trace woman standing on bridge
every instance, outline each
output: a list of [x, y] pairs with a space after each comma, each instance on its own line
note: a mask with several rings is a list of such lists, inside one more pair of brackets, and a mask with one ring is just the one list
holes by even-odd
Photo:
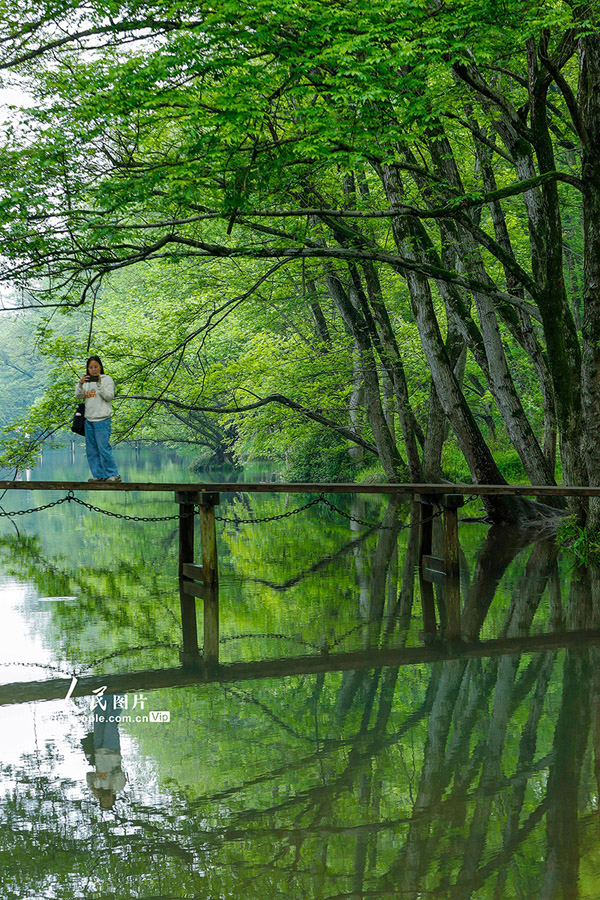
[[92, 476], [88, 481], [95, 482], [102, 481], [115, 483], [121, 480], [110, 444], [112, 407], [111, 402], [114, 398], [115, 387], [113, 379], [104, 373], [102, 362], [98, 356], [91, 356], [86, 362], [86, 374], [82, 376], [76, 386], [75, 394], [76, 398], [85, 400], [85, 431], [86, 453]]

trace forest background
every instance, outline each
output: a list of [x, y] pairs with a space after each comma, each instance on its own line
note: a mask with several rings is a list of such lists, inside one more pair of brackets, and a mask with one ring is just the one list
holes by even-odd
[[[23, 465], [71, 419], [73, 387], [89, 351], [100, 354], [118, 386], [115, 437], [190, 443], [205, 462], [232, 463], [258, 458], [272, 459], [290, 479], [457, 481], [600, 484], [600, 9], [597, 1], [397, 0], [263, 3], [93, 2], [83, 6], [60, 0], [15, 6], [11, 0], [0, 9], [0, 65], [6, 84], [22, 88], [28, 103], [5, 118], [0, 153], [0, 215], [3, 295], [0, 402], [4, 424], [0, 466]], [[524, 507], [508, 499], [493, 508], [497, 519], [523, 517]], [[600, 516], [596, 501], [578, 513], [595, 527]]]

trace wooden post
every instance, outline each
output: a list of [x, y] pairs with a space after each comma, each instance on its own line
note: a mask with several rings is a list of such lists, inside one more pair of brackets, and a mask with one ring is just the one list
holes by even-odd
[[202, 553], [202, 565], [205, 589], [204, 604], [204, 661], [206, 665], [218, 665], [219, 659], [219, 611], [218, 588], [218, 560], [216, 536], [215, 511], [214, 507], [220, 503], [219, 493], [200, 494], [200, 522]]
[[443, 497], [444, 516], [446, 587], [446, 610], [447, 620], [446, 637], [450, 640], [461, 639], [461, 611], [459, 553], [458, 520], [457, 509], [463, 506], [464, 502], [462, 496], [449, 494]]
[[420, 496], [420, 517], [419, 550], [418, 562], [419, 566], [419, 579], [423, 618], [423, 627], [425, 639], [429, 640], [436, 635], [437, 627], [435, 609], [434, 589], [432, 583], [423, 578], [423, 558], [432, 554], [432, 524], [431, 517], [433, 513], [433, 506], [430, 500]]
[[179, 504], [179, 561], [178, 568], [183, 645], [182, 662], [189, 664], [199, 659], [195, 598], [185, 592], [185, 584], [191, 580], [184, 573], [184, 565], [193, 563], [194, 557], [194, 505], [198, 502], [199, 494], [195, 492], [177, 491], [174, 498]]

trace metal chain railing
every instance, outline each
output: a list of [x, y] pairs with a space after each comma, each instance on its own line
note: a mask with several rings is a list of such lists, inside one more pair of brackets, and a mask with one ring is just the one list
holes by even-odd
[[[292, 517], [322, 502], [323, 494], [303, 506], [287, 511], [283, 513], [260, 518], [244, 519], [236, 517], [231, 518], [222, 516], [215, 516], [215, 519], [229, 524], [260, 524], [272, 521], [280, 520]], [[199, 507], [195, 507], [195, 511], [199, 511]]]
[[60, 499], [38, 507], [29, 508], [24, 510], [6, 511], [0, 506], [0, 518], [10, 518], [38, 512], [55, 507], [76, 498], [68, 496], [73, 493], [69, 490], [68, 495]]
[[[75, 496], [73, 491], [68, 491], [66, 496], [50, 503], [37, 507], [13, 511], [6, 511], [0, 507], [0, 518], [10, 518], [43, 511], [60, 505], [66, 502], [73, 502], [91, 511], [114, 518], [138, 522], [159, 522], [172, 521], [198, 514], [200, 510], [200, 506], [195, 506], [191, 512], [181, 513], [159, 517], [130, 515], [109, 510], [91, 504]], [[375, 523], [367, 522], [347, 514], [331, 503], [322, 495], [304, 505], [280, 514], [256, 518], [246, 518], [215, 516], [216, 520], [229, 524], [259, 524], [286, 519], [294, 516], [318, 504], [323, 503], [342, 516], [355, 522], [375, 528], [390, 529], [397, 526], [386, 526]]]
[[72, 491], [70, 491], [71, 496], [67, 498], [73, 502], [90, 510], [106, 516], [130, 521], [145, 522], [157, 522], [172, 521], [188, 517], [195, 514], [195, 510], [192, 512], [159, 517], [152, 517], [131, 515], [119, 513], [95, 506], [74, 496]]
[[73, 502], [93, 511], [100, 513], [104, 515], [127, 520], [140, 521], [161, 521], [174, 520], [180, 518], [179, 514], [163, 517], [151, 517], [131, 516], [126, 514], [114, 512], [92, 505], [74, 496], [74, 492], [70, 490], [65, 497], [38, 507], [34, 507], [22, 510], [7, 511], [0, 507], [0, 518], [10, 518], [35, 513], [58, 506], [66, 502]]
[[[370, 522], [346, 512], [331, 502], [321, 493], [318, 497], [300, 507], [278, 514], [255, 518], [243, 518], [237, 517], [215, 516], [216, 520], [229, 524], [241, 525], [246, 524], [261, 524], [290, 518], [315, 506], [322, 503], [335, 513], [348, 520], [364, 526], [384, 530], [394, 530], [399, 531], [417, 526], [422, 523], [431, 521], [444, 513], [441, 504], [430, 517], [415, 523], [386, 525]], [[200, 513], [200, 506], [194, 506], [192, 511], [157, 517], [132, 515], [111, 511], [91, 504], [75, 496], [71, 489], [64, 497], [41, 506], [21, 510], [7, 511], [0, 507], [0, 518], [10, 518], [40, 512], [70, 502], [75, 503], [89, 510], [106, 516], [129, 521], [140, 522], [159, 522], [174, 521]], [[465, 499], [465, 504], [476, 498], [475, 494]]]
[[[397, 525], [383, 525], [369, 522], [347, 513], [340, 509], [332, 503], [321, 493], [319, 500], [322, 502], [333, 511], [345, 518], [358, 524], [364, 525], [368, 527], [376, 527], [382, 530], [393, 530], [397, 529], [400, 530]], [[403, 528], [408, 526], [402, 526]]]

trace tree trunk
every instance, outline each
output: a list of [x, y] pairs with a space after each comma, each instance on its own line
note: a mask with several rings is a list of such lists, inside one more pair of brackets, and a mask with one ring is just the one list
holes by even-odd
[[[507, 361], [499, 328], [495, 305], [485, 293], [474, 292], [474, 298], [480, 325], [487, 367], [488, 384], [504, 423], [509, 437], [532, 484], [554, 484], [554, 478], [520, 401]], [[452, 243], [459, 264], [458, 268], [477, 277], [483, 283], [490, 280], [482, 260], [479, 246], [466, 229], [448, 221], [441, 225], [442, 241]], [[450, 178], [453, 186], [459, 194], [464, 194], [464, 189], [451, 147], [445, 136], [439, 135], [431, 144], [431, 151], [438, 173]]]
[[[349, 399], [349, 415], [350, 423], [354, 431], [360, 433], [362, 424], [361, 419], [361, 412], [364, 407], [364, 389], [362, 371], [360, 364], [360, 352], [355, 342], [352, 352], [353, 366], [353, 376], [352, 389]], [[350, 457], [358, 462], [364, 460], [364, 448], [354, 444], [349, 450]]]
[[[497, 484], [506, 483], [480, 431], [455, 377], [439, 328], [428, 279], [418, 272], [405, 272], [410, 294], [413, 311], [416, 319], [421, 340], [440, 402], [450, 422], [475, 482]], [[486, 499], [486, 508], [495, 521], [518, 522], [525, 516], [525, 506], [518, 502], [518, 498], [490, 497]], [[418, 237], [411, 222], [406, 217], [398, 216], [391, 219], [395, 241], [404, 256], [417, 260]], [[402, 203], [403, 190], [398, 171], [391, 166], [383, 166], [382, 171], [383, 185], [392, 208]]]
[[386, 476], [391, 481], [402, 481], [407, 475], [407, 466], [402, 459], [393, 439], [385, 419], [381, 398], [379, 381], [374, 357], [374, 353], [367, 326], [359, 310], [355, 309], [341, 281], [331, 268], [327, 268], [325, 274], [327, 286], [331, 297], [339, 311], [345, 324], [354, 338], [360, 353], [360, 363], [363, 374], [367, 416], [380, 459]]
[[422, 472], [418, 449], [418, 441], [423, 441], [423, 434], [412, 409], [406, 377], [400, 352], [384, 301], [381, 286], [377, 272], [373, 263], [368, 261], [363, 264], [368, 296], [381, 347], [380, 356], [392, 382], [396, 401], [396, 407], [406, 451], [410, 477], [412, 481], [419, 482], [422, 476]]
[[317, 298], [318, 295], [315, 283], [312, 279], [307, 279], [306, 284], [309, 295], [313, 298], [310, 303], [311, 312], [314, 320], [316, 333], [320, 342], [327, 347], [331, 347], [331, 338], [325, 317]]
[[[547, 361], [538, 342], [530, 317], [524, 311], [506, 307], [499, 310], [502, 317], [515, 338], [528, 354], [535, 368], [541, 392], [544, 423], [544, 443], [543, 454], [550, 474], [553, 478], [556, 464], [556, 446], [557, 434], [554, 398], [551, 379]], [[496, 241], [509, 258], [516, 259], [501, 204], [497, 200], [489, 203]], [[491, 193], [497, 190], [497, 184], [491, 161], [492, 149], [481, 141], [476, 141], [476, 156], [481, 172], [483, 184], [486, 192]], [[504, 274], [508, 290], [513, 294], [525, 297], [523, 288], [508, 265], [504, 265]]]
[[[435, 386], [432, 381], [430, 391], [427, 429], [423, 455], [423, 477], [426, 482], [436, 482], [445, 480], [442, 468], [442, 456], [444, 444], [449, 434], [449, 423], [438, 398]], [[458, 385], [462, 389], [466, 362], [467, 348], [462, 340], [453, 318], [449, 317], [446, 342], [446, 348]]]
[[[579, 56], [580, 68], [579, 96], [584, 128], [587, 134], [587, 141], [584, 147], [582, 172], [583, 184], [584, 270], [583, 300], [584, 304], [583, 339], [583, 398], [585, 429], [585, 446], [588, 463], [589, 485], [600, 485], [600, 159], [599, 155], [600, 139], [600, 36], [596, 30], [580, 38]], [[600, 500], [594, 499], [590, 504], [590, 527], [595, 530], [600, 529]]]
[[[562, 234], [559, 196], [556, 181], [550, 180], [522, 194], [527, 211], [533, 276], [536, 283], [538, 296], [536, 301], [541, 315], [555, 400], [564, 479], [569, 484], [584, 484], [588, 476], [582, 451], [581, 370], [580, 349], [575, 325], [566, 294], [562, 257]], [[475, 66], [454, 65], [455, 74], [476, 92], [485, 110], [494, 116], [494, 126], [509, 152], [519, 179], [525, 180], [537, 175], [532, 152], [533, 147], [541, 174], [555, 171], [556, 167], [548, 125], [549, 118], [546, 97], [549, 81], [539, 73], [536, 42], [531, 38], [527, 43], [528, 55], [528, 84], [531, 125], [528, 129], [519, 113], [505, 96], [501, 106], [496, 106]]]

